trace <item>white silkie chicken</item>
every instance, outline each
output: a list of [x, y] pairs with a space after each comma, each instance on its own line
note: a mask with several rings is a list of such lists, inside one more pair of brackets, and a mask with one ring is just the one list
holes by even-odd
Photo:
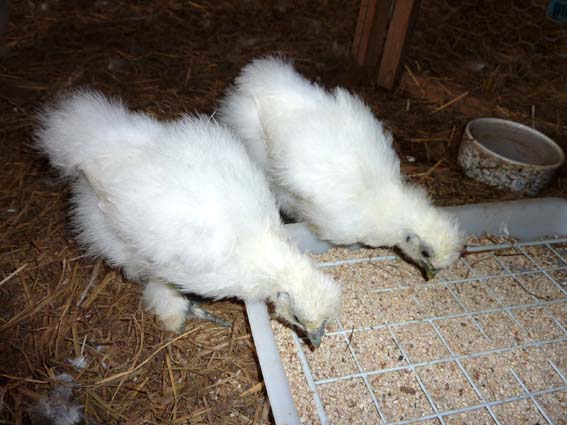
[[362, 101], [341, 87], [329, 92], [302, 77], [291, 64], [279, 58], [269, 57], [256, 60], [246, 66], [236, 80], [235, 85], [221, 102], [220, 119], [230, 126], [244, 141], [250, 155], [264, 170], [281, 209], [286, 215], [310, 224], [319, 237], [337, 244], [350, 244], [360, 242], [370, 246], [398, 246], [401, 251], [420, 265], [428, 278], [434, 276], [437, 269], [448, 266], [459, 257], [462, 242], [457, 223], [449, 215], [432, 205], [425, 191], [404, 181], [400, 171], [399, 160], [392, 146], [392, 137]]
[[145, 284], [143, 297], [147, 306], [157, 314], [168, 330], [178, 331], [183, 328], [188, 314], [224, 325], [224, 321], [209, 313], [184, 294], [193, 294], [214, 299], [234, 297], [244, 300], [267, 300], [273, 302], [276, 316], [304, 330], [315, 346], [319, 345], [326, 323], [338, 316], [341, 296], [339, 284], [321, 272], [286, 239], [274, 199], [263, 174], [250, 160], [242, 143], [226, 128], [205, 117], [186, 116], [176, 121], [160, 122], [145, 114], [130, 112], [120, 101], [110, 100], [95, 92], [79, 92], [44, 111], [40, 116], [41, 126], [36, 135], [38, 144], [65, 177], [73, 180], [74, 223], [80, 240], [92, 254], [104, 256], [113, 265], [122, 267], [126, 275]]

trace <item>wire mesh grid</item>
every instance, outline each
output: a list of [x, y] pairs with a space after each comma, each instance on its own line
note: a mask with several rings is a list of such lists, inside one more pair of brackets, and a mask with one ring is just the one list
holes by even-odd
[[[366, 423], [460, 423], [468, 418], [469, 423], [502, 423], [519, 422], [559, 424], [566, 420], [567, 380], [567, 238], [534, 242], [475, 247], [471, 249], [483, 256], [483, 265], [490, 261], [492, 268], [484, 269], [468, 257], [460, 259], [461, 274], [442, 277], [434, 283], [419, 284], [419, 290], [441, 291], [449, 297], [445, 300], [435, 298], [425, 310], [430, 314], [409, 320], [401, 314], [402, 320], [386, 319], [375, 325], [346, 327], [339, 320], [334, 329], [327, 334], [327, 340], [335, 338], [343, 343], [347, 361], [352, 361], [351, 371], [320, 376], [304, 341], [292, 333], [298, 356], [321, 423], [332, 423], [325, 406], [324, 393], [328, 387], [351, 383], [338, 391], [344, 394], [356, 386], [364, 389], [363, 402], [373, 405], [372, 414], [365, 418]], [[360, 258], [320, 263], [320, 267], [331, 269], [346, 264], [395, 261], [397, 257], [389, 255], [371, 258]], [[376, 366], [376, 360], [385, 354], [380, 351], [389, 344], [372, 347], [370, 332], [379, 332], [390, 345], [390, 356], [395, 361]], [[411, 287], [402, 283], [393, 287], [377, 289], [371, 292], [397, 294]], [[408, 298], [416, 304], [424, 303], [417, 292]], [[368, 350], [376, 350], [374, 361], [367, 361]], [[334, 346], [332, 356], [345, 355]], [[430, 307], [441, 300], [439, 308]], [[454, 306], [447, 308], [449, 298]], [[426, 354], [418, 350], [425, 347]]]

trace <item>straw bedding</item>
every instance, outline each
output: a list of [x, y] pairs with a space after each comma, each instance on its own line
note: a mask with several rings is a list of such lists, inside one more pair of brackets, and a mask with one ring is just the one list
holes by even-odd
[[[356, 1], [267, 1], [101, 1], [14, 0], [9, 25], [0, 50], [0, 298], [0, 423], [37, 423], [31, 407], [62, 385], [71, 388], [72, 400], [82, 407], [89, 423], [269, 423], [269, 408], [244, 311], [241, 303], [226, 301], [210, 307], [216, 313], [235, 322], [229, 331], [198, 322], [189, 323], [182, 338], [162, 331], [154, 317], [144, 311], [138, 300], [139, 288], [99, 260], [83, 257], [66, 225], [68, 187], [56, 177], [31, 146], [35, 110], [62, 91], [87, 85], [123, 97], [132, 106], [162, 118], [195, 111], [212, 113], [216, 101], [243, 65], [256, 56], [276, 51], [295, 57], [298, 69], [326, 85], [341, 84], [360, 93], [393, 130], [406, 175], [426, 185], [441, 205], [524, 196], [503, 193], [464, 178], [455, 164], [455, 154], [466, 115], [457, 108], [461, 101], [444, 107], [451, 99], [467, 91], [489, 104], [498, 116], [509, 116], [542, 129], [565, 146], [565, 80], [561, 70], [547, 62], [545, 73], [537, 71], [529, 49], [514, 50], [514, 65], [489, 62], [484, 71], [473, 75], [457, 66], [481, 45], [498, 45], [498, 40], [482, 41], [485, 19], [454, 5], [462, 2], [422, 1], [424, 15], [418, 24], [406, 66], [417, 81], [434, 81], [446, 88], [441, 94], [427, 91], [425, 85], [387, 93], [376, 88], [371, 70], [356, 69], [347, 57], [358, 11]], [[540, 21], [539, 44], [552, 58], [564, 43], [559, 29]], [[565, 168], [560, 177], [543, 195], [566, 196]], [[458, 32], [459, 44], [429, 48], [435, 40], [449, 40]], [[510, 18], [527, 25], [534, 15], [513, 13]], [[530, 72], [518, 74], [519, 64], [531, 65]], [[458, 28], [466, 17], [470, 33]], [[449, 7], [459, 19], [445, 19]], [[72, 378], [71, 383], [60, 377], [65, 372]]]

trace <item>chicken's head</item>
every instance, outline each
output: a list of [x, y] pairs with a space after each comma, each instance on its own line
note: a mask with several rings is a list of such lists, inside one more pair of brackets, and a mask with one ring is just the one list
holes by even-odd
[[313, 346], [318, 347], [325, 332], [325, 327], [329, 322], [338, 318], [340, 312], [341, 294], [341, 288], [333, 279], [314, 268], [311, 273], [307, 273], [304, 277], [289, 283], [285, 289], [278, 291], [271, 300], [275, 310], [275, 315], [304, 332]]
[[459, 258], [461, 250], [463, 246], [463, 239], [457, 221], [441, 210], [431, 207], [426, 210], [416, 224], [410, 229], [406, 229], [402, 232], [401, 239], [397, 245], [404, 254], [414, 261], [422, 268], [427, 279], [433, 278], [439, 269], [449, 266]]

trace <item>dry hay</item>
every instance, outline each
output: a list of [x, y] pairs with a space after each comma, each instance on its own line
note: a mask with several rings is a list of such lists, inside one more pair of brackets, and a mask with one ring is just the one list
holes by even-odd
[[[464, 88], [482, 96], [490, 102], [528, 116], [533, 112], [536, 117], [545, 117], [553, 133], [553, 124], [562, 125], [564, 135], [567, 117], [565, 113], [567, 106], [565, 64], [567, 52], [567, 28], [548, 19], [544, 11], [549, 1], [541, 0], [522, 2], [506, 0], [495, 3], [489, 0], [436, 0], [423, 2], [420, 18], [411, 47], [411, 59], [408, 64], [414, 69], [423, 68], [432, 76], [447, 82], [459, 82]], [[432, 20], [435, 24], [435, 32], [427, 27]], [[547, 127], [545, 120], [538, 120], [537, 125]]]
[[[211, 307], [220, 315], [235, 321], [230, 331], [206, 324], [191, 322], [182, 338], [161, 331], [153, 316], [144, 312], [139, 301], [139, 288], [97, 260], [83, 258], [65, 225], [68, 191], [30, 146], [35, 108], [64, 90], [88, 85], [125, 98], [130, 105], [163, 118], [189, 111], [213, 112], [216, 101], [242, 65], [254, 57], [276, 51], [295, 57], [299, 70], [327, 85], [341, 84], [360, 93], [393, 130], [405, 171], [415, 180], [426, 184], [442, 205], [514, 197], [462, 177], [453, 159], [465, 119], [450, 107], [431, 113], [451, 98], [434, 101], [408, 97], [404, 92], [389, 94], [376, 88], [370, 71], [355, 69], [347, 58], [357, 15], [357, 2], [300, 1], [276, 0], [269, 2], [250, 1], [100, 1], [14, 0], [10, 24], [0, 51], [0, 159], [0, 291], [3, 302], [0, 309], [0, 423], [29, 423], [29, 406], [57, 385], [55, 377], [64, 371], [75, 378], [74, 396], [95, 423], [259, 423], [267, 420], [269, 411], [242, 305], [226, 301]], [[503, 80], [504, 91], [495, 100], [508, 110], [525, 117], [526, 111], [510, 100], [516, 89], [539, 86], [538, 98], [549, 107], [536, 107], [535, 123], [544, 122], [552, 136], [565, 141], [565, 118], [555, 114], [553, 106], [564, 99], [565, 90], [540, 79], [553, 77], [528, 74], [521, 80]], [[447, 54], [445, 68], [433, 70], [464, 92], [479, 84], [476, 79], [463, 79], [450, 64], [458, 60]], [[416, 72], [428, 73], [430, 64], [424, 60], [425, 47], [418, 39], [407, 63]], [[565, 195], [564, 176], [543, 195]], [[78, 371], [67, 361], [84, 354], [87, 366]], [[430, 36], [436, 25], [421, 25], [417, 34]], [[422, 1], [424, 9], [437, 4], [437, 0]], [[428, 23], [442, 17], [428, 12]]]
[[[431, 118], [447, 120], [449, 114], [452, 127], [438, 122], [439, 133], [434, 134], [429, 124], [418, 142], [431, 141], [426, 148], [429, 158], [434, 160], [437, 156], [430, 153], [444, 149], [450, 164], [454, 164], [456, 150], [466, 118], [491, 115], [520, 122], [538, 129], [554, 139], [563, 149], [567, 151], [567, 69], [565, 65], [567, 56], [567, 28], [551, 21], [545, 16], [546, 0], [537, 0], [521, 3], [511, 0], [497, 2], [469, 0], [427, 0], [422, 2], [419, 19], [410, 46], [405, 68], [410, 74], [425, 77], [443, 93], [433, 96], [422, 86], [413, 92], [422, 92], [418, 99], [436, 109], [453, 101], [458, 101], [453, 106]], [[567, 167], [563, 166], [554, 189], [549, 189], [538, 196], [567, 196]], [[478, 192], [479, 198], [484, 189], [481, 185], [472, 186], [459, 178], [458, 187], [464, 186], [464, 192]], [[467, 116], [454, 115], [462, 103]], [[427, 183], [430, 190], [434, 190], [435, 182], [429, 179]], [[516, 196], [502, 193], [501, 200]], [[486, 193], [488, 199], [500, 197]], [[447, 192], [455, 194], [454, 187]], [[444, 166], [436, 175], [445, 171]], [[450, 165], [452, 172], [457, 168]], [[455, 127], [458, 135], [455, 140]]]

